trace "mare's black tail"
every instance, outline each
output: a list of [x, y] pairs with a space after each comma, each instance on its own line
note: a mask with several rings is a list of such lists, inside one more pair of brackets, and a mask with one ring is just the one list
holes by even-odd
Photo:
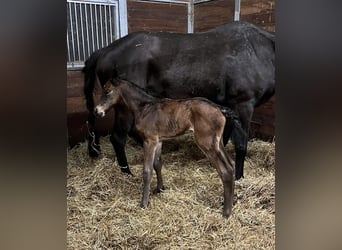
[[[246, 131], [242, 128], [241, 123], [238, 116], [237, 115], [233, 110], [227, 107], [224, 107], [220, 106], [221, 111], [225, 116], [227, 118], [226, 125], [225, 133], [226, 133], [229, 135], [235, 134], [239, 135], [246, 136]], [[230, 138], [226, 138], [228, 142], [228, 140]], [[226, 144], [226, 142], [223, 143]]]
[[275, 32], [271, 32], [260, 29], [259, 28], [259, 33], [268, 39], [272, 42], [273, 48], [275, 51], [275, 41], [276, 43], [275, 38], [276, 40], [275, 36]]
[[86, 105], [89, 113], [88, 116], [88, 150], [89, 156], [93, 157], [97, 157], [100, 153], [99, 136], [95, 128], [95, 116], [93, 111], [94, 109], [94, 104], [93, 93], [95, 85], [96, 75], [95, 69], [96, 71], [97, 60], [100, 54], [100, 51], [96, 51], [86, 60], [85, 65], [82, 71], [84, 74], [84, 93], [86, 100]]

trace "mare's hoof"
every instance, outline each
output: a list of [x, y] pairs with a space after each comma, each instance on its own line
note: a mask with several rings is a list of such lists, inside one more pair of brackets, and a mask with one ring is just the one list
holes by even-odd
[[235, 176], [235, 180], [239, 180], [240, 179], [245, 177], [241, 174], [236, 174]]
[[121, 172], [123, 174], [129, 176], [133, 176], [133, 175], [130, 170], [128, 166], [123, 166], [125, 167], [120, 166]]
[[95, 158], [99, 156], [101, 152], [100, 145], [93, 143], [92, 144], [89, 140], [88, 145], [88, 153], [91, 158]]
[[90, 149], [89, 149], [88, 153], [91, 158], [97, 158], [99, 156], [100, 152], [100, 150], [94, 151], [96, 150]]

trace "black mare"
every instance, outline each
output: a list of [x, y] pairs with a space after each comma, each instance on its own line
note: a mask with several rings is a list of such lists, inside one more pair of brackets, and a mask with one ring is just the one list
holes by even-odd
[[[183, 34], [164, 32], [140, 32], [132, 33], [93, 53], [86, 62], [83, 70], [85, 78], [84, 91], [89, 112], [88, 122], [90, 134], [88, 148], [90, 156], [98, 156], [100, 149], [98, 136], [94, 127], [95, 125], [93, 93], [96, 77], [102, 85], [108, 81], [119, 77], [135, 83], [152, 95], [156, 96], [172, 98], [204, 97], [216, 103], [233, 109], [238, 115], [245, 134], [234, 132], [230, 133], [231, 129], [225, 128], [224, 138], [225, 145], [231, 137], [235, 147], [235, 178], [240, 179], [243, 175], [243, 166], [247, 149], [248, 133], [254, 108], [266, 102], [275, 93], [275, 35], [246, 22], [233, 22], [224, 24], [206, 32], [190, 34]], [[115, 118], [112, 133], [110, 138], [117, 156], [118, 163], [122, 168], [122, 172], [131, 174], [125, 152], [126, 135], [129, 135], [139, 142], [143, 142], [134, 129], [134, 119], [132, 114], [124, 105], [117, 104], [114, 108]]]

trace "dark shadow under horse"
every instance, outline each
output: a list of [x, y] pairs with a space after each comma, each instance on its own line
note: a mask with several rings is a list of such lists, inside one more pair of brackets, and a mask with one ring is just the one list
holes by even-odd
[[[275, 35], [246, 22], [233, 22], [224, 24], [206, 32], [190, 34], [185, 34], [162, 32], [140, 32], [132, 33], [93, 53], [86, 62], [83, 70], [85, 77], [84, 91], [89, 112], [88, 122], [90, 134], [88, 148], [90, 156], [98, 156], [100, 151], [99, 138], [94, 128], [95, 124], [93, 92], [97, 77], [102, 86], [107, 82], [118, 77], [135, 83], [152, 95], [157, 96], [171, 98], [204, 97], [220, 105], [233, 109], [239, 117], [242, 126], [245, 132], [244, 134], [235, 132], [230, 133], [231, 129], [226, 128], [223, 137], [225, 145], [231, 137], [236, 151], [235, 168], [236, 179], [243, 177], [243, 167], [247, 149], [248, 133], [254, 108], [268, 101], [275, 91]], [[110, 138], [117, 156], [118, 163], [122, 168], [122, 172], [131, 174], [125, 152], [125, 146], [127, 134], [142, 144], [141, 139], [134, 129], [134, 121], [133, 114], [124, 106], [117, 105], [114, 109], [114, 121], [112, 133]]]

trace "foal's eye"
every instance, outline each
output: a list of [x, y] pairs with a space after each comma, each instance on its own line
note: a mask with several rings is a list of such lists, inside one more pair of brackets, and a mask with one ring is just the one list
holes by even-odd
[[112, 92], [112, 90], [104, 90], [104, 94], [107, 95], [111, 94]]

